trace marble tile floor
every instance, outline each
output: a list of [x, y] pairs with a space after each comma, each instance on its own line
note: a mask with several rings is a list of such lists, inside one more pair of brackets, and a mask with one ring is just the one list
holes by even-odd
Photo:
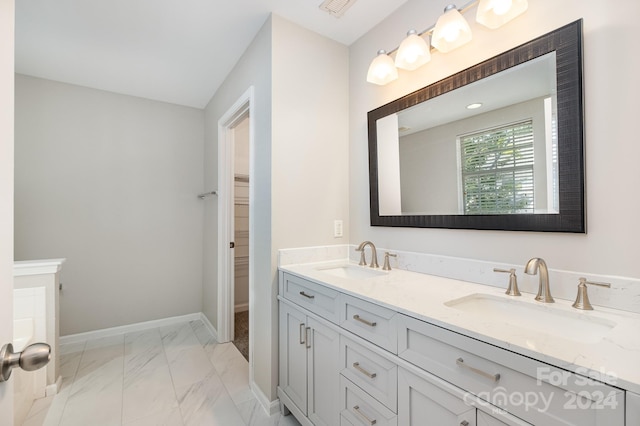
[[65, 345], [60, 348], [62, 381], [61, 389], [57, 395], [35, 401], [23, 426], [264, 426], [300, 426], [294, 417], [277, 414], [269, 417], [258, 403], [250, 389], [248, 379], [249, 364], [232, 343], [218, 344], [201, 321], [193, 321], [149, 330]]

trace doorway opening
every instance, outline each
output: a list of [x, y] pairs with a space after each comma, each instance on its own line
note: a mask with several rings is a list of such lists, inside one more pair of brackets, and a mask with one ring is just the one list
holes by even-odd
[[254, 187], [251, 180], [254, 168], [253, 147], [254, 139], [253, 86], [240, 97], [218, 122], [218, 266], [218, 341], [223, 342], [232, 341], [249, 362], [250, 381], [253, 376], [253, 364], [252, 360], [253, 342], [252, 325], [254, 320], [252, 314], [254, 281], [253, 276], [253, 225], [255, 216], [253, 212]]
[[250, 204], [249, 189], [250, 179], [249, 156], [249, 134], [250, 116], [248, 110], [233, 128], [234, 174], [234, 249], [234, 278], [233, 282], [234, 298], [234, 327], [232, 341], [245, 358], [249, 360], [249, 258], [249, 212]]

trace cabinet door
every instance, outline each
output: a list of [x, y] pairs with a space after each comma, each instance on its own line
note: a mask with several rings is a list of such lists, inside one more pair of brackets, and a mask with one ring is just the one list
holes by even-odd
[[459, 395], [451, 393], [432, 382], [423, 379], [406, 370], [400, 368], [398, 372], [398, 426], [422, 426], [426, 425], [451, 426], [476, 426], [476, 411], [475, 407], [465, 404]]
[[297, 407], [303, 414], [307, 415], [307, 337], [309, 334], [307, 331], [306, 316], [298, 310], [284, 304], [280, 303], [279, 340], [279, 370], [280, 386], [290, 399], [295, 403]]
[[316, 320], [308, 318], [309, 335], [308, 350], [308, 418], [317, 426], [333, 426], [339, 424], [338, 396], [339, 392], [339, 334]]

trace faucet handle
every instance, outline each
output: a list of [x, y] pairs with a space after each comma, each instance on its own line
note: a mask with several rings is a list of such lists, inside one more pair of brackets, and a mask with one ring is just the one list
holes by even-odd
[[397, 254], [392, 254], [389, 252], [385, 252], [384, 263], [382, 270], [389, 271], [391, 270], [389, 259], [389, 257], [397, 257]]
[[518, 288], [516, 272], [514, 268], [507, 270], [506, 269], [494, 268], [492, 271], [502, 273], [508, 273], [510, 274], [508, 287], [505, 294], [513, 296], [522, 296]]
[[364, 248], [360, 249], [356, 248], [357, 249], [355, 250], [360, 252], [360, 256], [359, 265], [362, 266], [366, 266], [366, 260], [365, 255]]
[[583, 277], [579, 278], [578, 291], [575, 301], [572, 306], [577, 309], [586, 310], [593, 310], [593, 307], [590, 302], [588, 297], [587, 288], [586, 284], [609, 288], [611, 287], [611, 283], [606, 283], [590, 281]]

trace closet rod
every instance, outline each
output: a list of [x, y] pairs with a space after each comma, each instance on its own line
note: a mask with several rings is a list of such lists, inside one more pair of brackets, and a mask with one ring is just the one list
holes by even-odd
[[200, 194], [197, 196], [199, 199], [203, 199], [208, 196], [216, 195], [216, 196], [218, 195], [217, 191], [210, 191], [212, 192], [208, 192]]

